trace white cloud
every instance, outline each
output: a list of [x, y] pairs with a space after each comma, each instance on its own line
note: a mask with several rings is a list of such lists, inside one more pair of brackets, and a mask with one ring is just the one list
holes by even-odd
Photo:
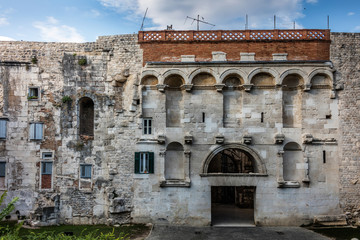
[[17, 41], [15, 39], [8, 37], [4, 36], [0, 36], [0, 41]]
[[7, 18], [3, 17], [0, 17], [0, 26], [1, 26], [9, 25], [9, 21], [8, 23]]
[[306, 0], [307, 4], [308, 3], [314, 4], [318, 2], [318, 0]]
[[355, 33], [356, 32], [360, 31], [360, 24], [358, 27], [357, 25], [354, 29]]
[[[121, 13], [130, 13], [132, 19], [139, 23], [147, 7], [148, 8], [147, 19], [151, 20], [153, 24], [150, 29], [165, 29], [167, 25], [172, 25], [175, 30], [188, 29], [196, 29], [196, 23], [191, 24], [192, 20], [188, 20], [184, 23], [187, 16], [196, 18], [198, 14], [203, 17], [206, 21], [217, 25], [212, 29], [244, 29], [245, 25], [245, 17], [248, 13], [249, 25], [250, 28], [273, 28], [273, 16], [277, 15], [277, 26], [280, 28], [292, 28], [295, 20], [303, 17], [302, 10], [302, 5], [304, 0], [253, 0], [251, 1], [245, 0], [186, 0], [98, 0], [105, 6], [113, 9]], [[211, 29], [212, 27], [200, 23], [200, 29]], [[317, 2], [314, 0], [306, 0], [308, 2]], [[145, 28], [149, 28], [149, 24], [145, 24]]]
[[346, 15], [351, 16], [355, 15], [355, 13], [354, 12], [350, 12]]
[[100, 12], [94, 9], [93, 9], [90, 11], [92, 16], [95, 17], [99, 17], [101, 15]]
[[40, 30], [40, 34], [43, 41], [67, 42], [83, 42], [85, 41], [82, 35], [77, 32], [76, 28], [65, 25], [60, 25], [58, 20], [53, 17], [48, 17], [46, 22], [36, 22], [32, 25], [36, 28]]

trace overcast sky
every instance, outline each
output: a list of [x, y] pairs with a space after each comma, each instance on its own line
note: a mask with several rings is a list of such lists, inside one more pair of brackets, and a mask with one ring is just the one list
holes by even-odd
[[201, 19], [215, 25], [200, 24], [200, 30], [233, 29], [245, 29], [246, 13], [248, 17], [249, 29], [274, 29], [274, 15], [276, 15], [276, 28], [283, 29], [295, 28], [327, 28], [327, 15], [330, 15], [330, 27], [333, 32], [360, 32], [360, 0], [0, 0], [0, 40], [46, 41], [67, 42], [78, 42], [95, 41], [97, 36], [135, 33], [139, 31], [145, 11], [148, 10], [144, 25], [144, 30], [163, 30], [168, 25], [173, 25], [174, 30], [196, 30], [196, 23], [186, 17], [196, 18], [199, 14]]

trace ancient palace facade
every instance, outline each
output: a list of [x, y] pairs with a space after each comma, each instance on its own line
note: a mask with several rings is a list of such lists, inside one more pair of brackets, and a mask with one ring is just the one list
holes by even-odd
[[300, 225], [315, 222], [335, 222], [339, 224], [359, 224], [360, 198], [359, 178], [360, 158], [360, 136], [357, 131], [360, 124], [360, 64], [360, 35], [353, 33], [332, 33], [326, 30], [167, 31], [147, 31], [136, 34], [99, 37], [94, 43], [0, 42], [0, 188], [11, 197], [20, 197], [12, 218], [26, 218], [31, 225], [43, 225], [59, 223], [76, 224], [111, 224], [129, 222], [145, 222], [202, 226], [215, 225], [235, 214], [237, 219], [256, 225]]

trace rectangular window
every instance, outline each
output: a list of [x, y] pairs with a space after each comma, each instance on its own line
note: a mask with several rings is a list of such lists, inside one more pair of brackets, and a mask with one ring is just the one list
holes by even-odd
[[39, 98], [39, 88], [37, 87], [29, 87], [28, 95], [28, 99], [31, 100], [38, 100]]
[[144, 118], [143, 121], [143, 133], [144, 135], [148, 135], [152, 134], [152, 119], [150, 118]]
[[7, 120], [5, 119], [0, 119], [0, 139], [6, 139], [7, 131]]
[[42, 175], [51, 175], [52, 173], [52, 162], [42, 162]]
[[51, 152], [42, 152], [42, 159], [52, 159], [53, 157], [53, 153]]
[[136, 152], [135, 155], [135, 173], [144, 173], [142, 174], [154, 173], [154, 153], [152, 152]]
[[31, 123], [30, 126], [30, 139], [33, 140], [42, 140], [43, 136], [43, 123]]
[[0, 177], [5, 177], [6, 175], [6, 162], [0, 162]]
[[53, 163], [51, 162], [41, 162], [41, 189], [51, 189], [52, 187], [52, 167]]
[[91, 178], [91, 173], [92, 165], [84, 164], [85, 165], [80, 165], [80, 177], [83, 178], [89, 178], [87, 179]]

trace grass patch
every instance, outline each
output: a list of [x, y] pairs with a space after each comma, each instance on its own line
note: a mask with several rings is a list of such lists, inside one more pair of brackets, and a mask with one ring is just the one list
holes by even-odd
[[[103, 225], [66, 225], [54, 226], [40, 227], [39, 229], [35, 229], [21, 228], [19, 232], [19, 236], [23, 239], [27, 239], [27, 236], [35, 234], [41, 234], [45, 232], [50, 232], [54, 234], [54, 235], [59, 234], [65, 233], [69, 234], [73, 234], [73, 236], [84, 236], [93, 233], [93, 236], [98, 236], [103, 235], [114, 232], [116, 238], [126, 235], [130, 239], [140, 236], [145, 235], [150, 231], [150, 227], [143, 224], [131, 224], [127, 225], [122, 225], [118, 227]], [[8, 226], [10, 230], [13, 229], [16, 223], [14, 222], [1, 222], [0, 227], [4, 227]]]
[[357, 238], [360, 239], [360, 229], [358, 228], [344, 227], [342, 228], [308, 228], [311, 230], [315, 232], [331, 238], [333, 239], [340, 240], [349, 240], [353, 238]]

